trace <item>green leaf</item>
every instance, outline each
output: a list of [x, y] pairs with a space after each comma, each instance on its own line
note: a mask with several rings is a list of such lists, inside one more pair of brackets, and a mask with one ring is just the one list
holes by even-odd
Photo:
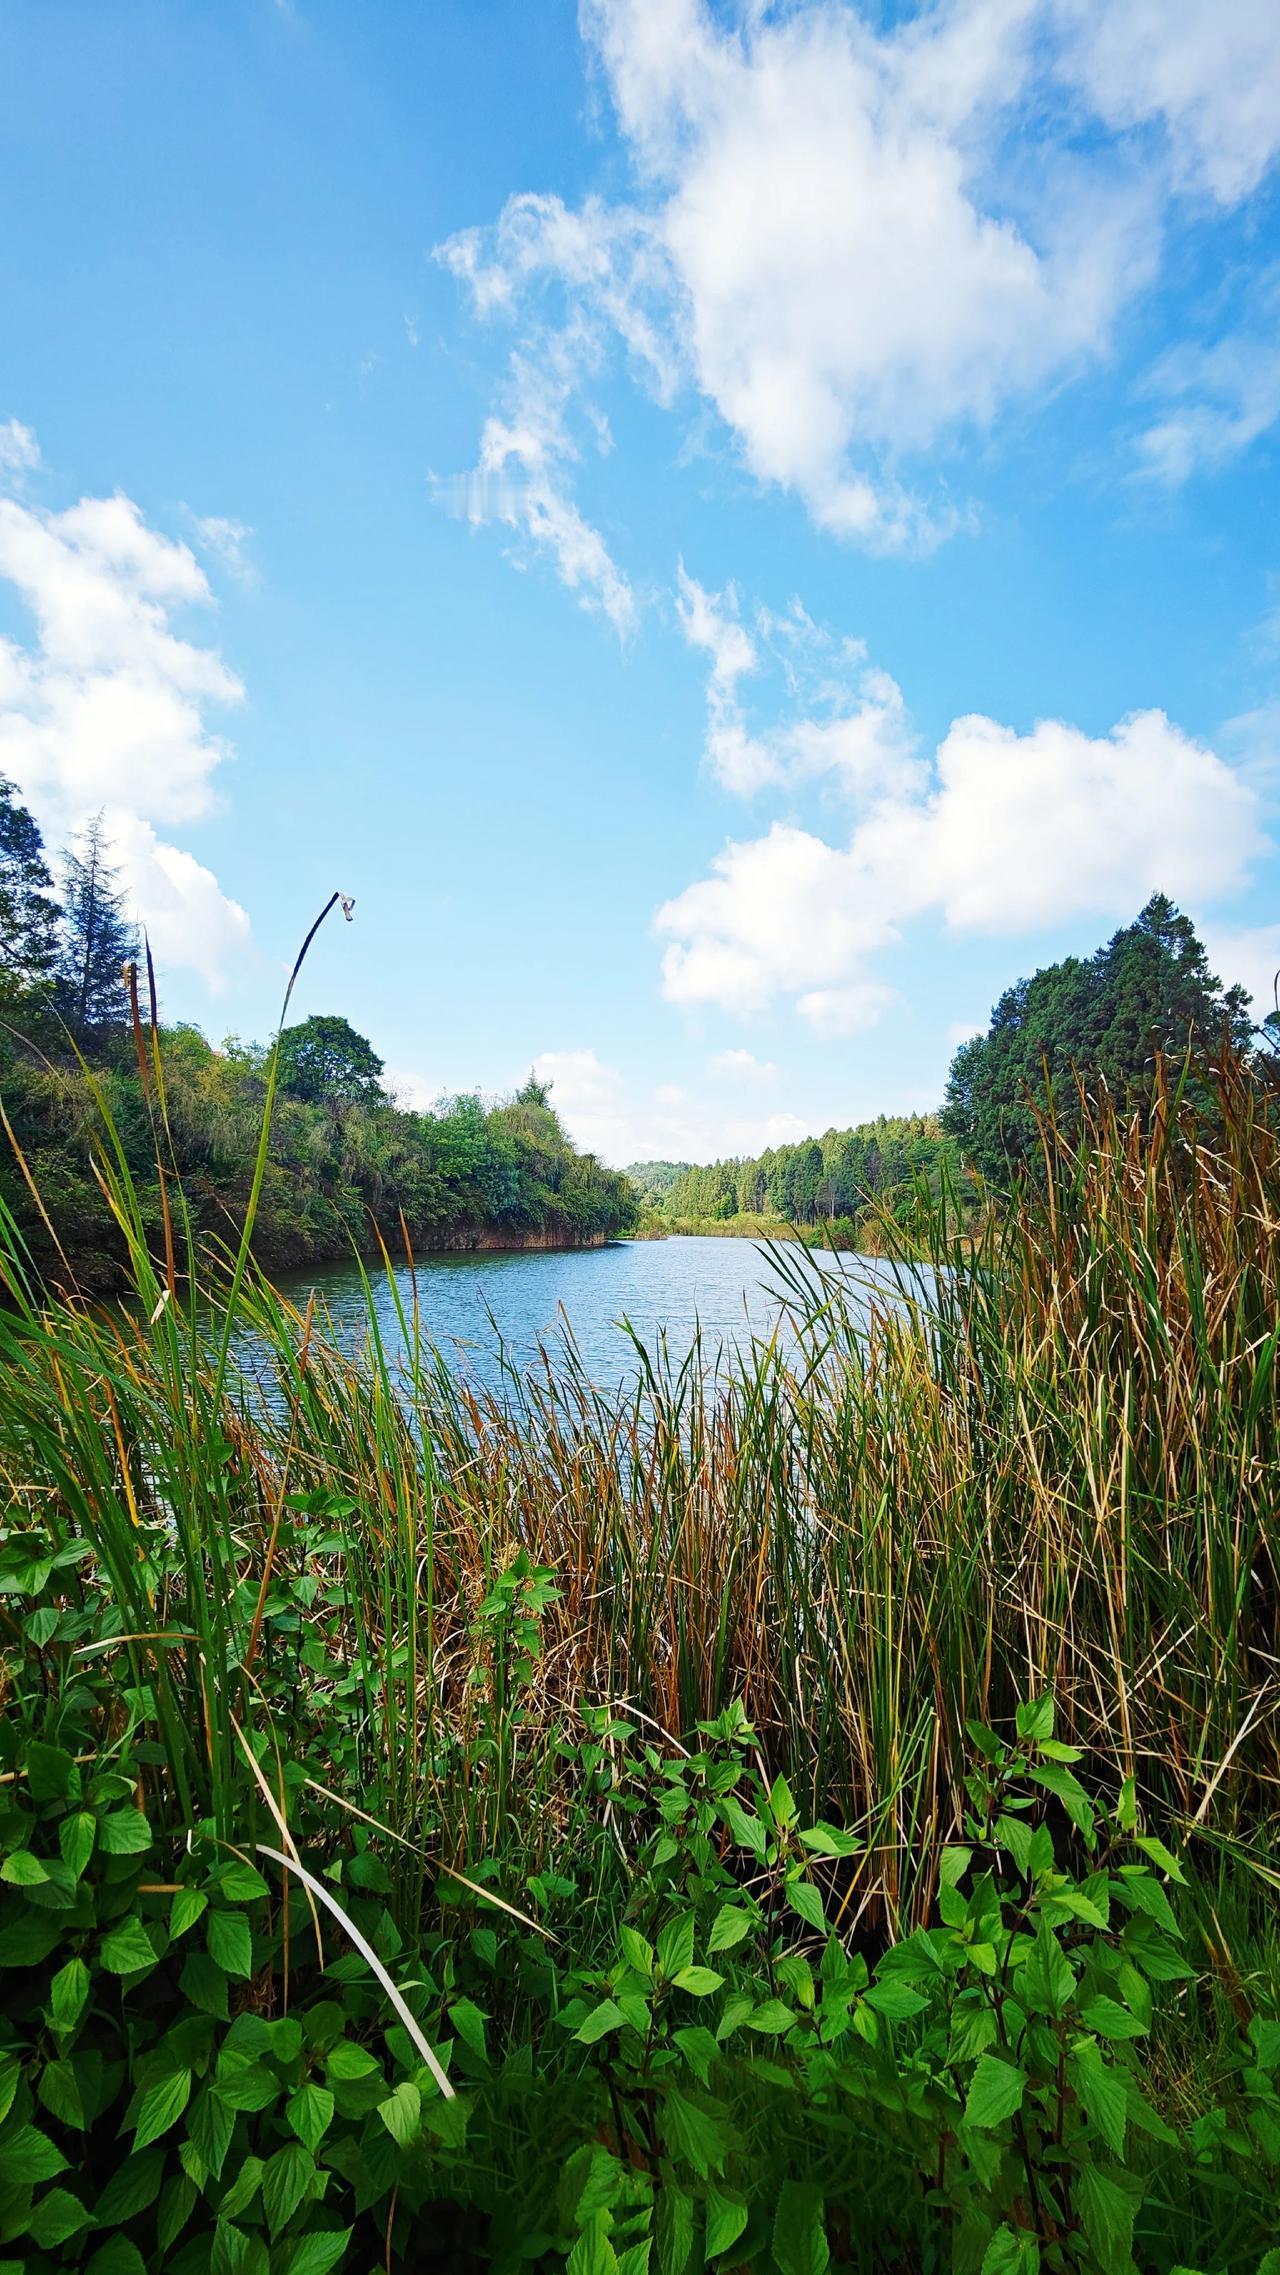
[[1088, 2164], [1076, 2175], [1072, 2188], [1073, 2204], [1104, 2275], [1126, 2275], [1131, 2263], [1131, 2248], [1136, 2206], [1132, 2197], [1110, 2174], [1095, 2164]]
[[1127, 2094], [1123, 2078], [1107, 2064], [1094, 2040], [1082, 2040], [1072, 2048], [1068, 2058], [1069, 2074], [1083, 2108], [1116, 2156], [1123, 2156], [1127, 2122]]
[[68, 2190], [59, 2188], [51, 2191], [35, 2206], [29, 2218], [27, 2232], [42, 2250], [53, 2250], [91, 2224], [91, 2216], [79, 2199]]
[[886, 2019], [892, 2021], [907, 2020], [920, 2012], [928, 2003], [927, 1999], [908, 1984], [891, 1975], [874, 1981], [864, 1994], [867, 2005]]
[[775, 1826], [781, 1830], [791, 1828], [797, 1823], [798, 1811], [786, 1776], [779, 1775], [773, 1782], [767, 1797], [767, 1806]]
[[667, 2181], [660, 2189], [655, 2200], [654, 2223], [659, 2265], [663, 2275], [682, 2275], [691, 2255], [693, 2244], [693, 2202], [687, 2190]]
[[595, 2044], [612, 2030], [625, 2026], [625, 2015], [613, 1999], [606, 1998], [588, 2015], [575, 2034], [576, 2039], [583, 2044]]
[[188, 1953], [179, 1978], [179, 1988], [194, 2007], [217, 2020], [226, 2021], [229, 2013], [227, 1977], [221, 1968], [205, 1953], [193, 1949]]
[[346, 2254], [353, 2230], [349, 2227], [340, 2231], [314, 2231], [296, 2241], [281, 2265], [280, 2275], [331, 2275], [331, 2271], [339, 2266]]
[[84, 2270], [84, 2275], [146, 2275], [145, 2263], [136, 2245], [124, 2236], [116, 2235], [111, 2238], [96, 2251]]
[[174, 2176], [166, 2183], [160, 2199], [156, 2221], [157, 2240], [162, 2257], [166, 2256], [192, 2214], [199, 2196], [195, 2183], [185, 2173]]
[[286, 2119], [298, 2139], [314, 2154], [328, 2129], [334, 2114], [334, 2095], [325, 2088], [310, 2081], [294, 2094], [286, 2106]]
[[240, 1912], [210, 1911], [206, 1925], [206, 1941], [210, 1956], [228, 1975], [246, 1979], [252, 1974], [252, 1936], [249, 1920]]
[[59, 1827], [59, 1844], [62, 1857], [77, 1880], [81, 1877], [92, 1855], [96, 1841], [98, 1821], [90, 1811], [79, 1811], [64, 1818]]
[[80, 1771], [72, 1756], [63, 1749], [38, 1740], [31, 1740], [25, 1750], [25, 1761], [27, 1789], [33, 1802], [38, 1803], [75, 1797], [80, 1792]]
[[1016, 1711], [1016, 1727], [1019, 1738], [1036, 1744], [1052, 1739], [1054, 1726], [1054, 1701], [1051, 1694], [1046, 1694], [1040, 1698], [1020, 1704]]
[[266, 2064], [258, 2062], [221, 2069], [215, 2081], [215, 2092], [229, 2111], [261, 2113], [277, 2100], [282, 2089], [280, 2079]]
[[667, 1923], [659, 1934], [657, 1942], [657, 1965], [664, 1977], [670, 1979], [692, 1964], [694, 1951], [695, 1914], [691, 1911]]
[[720, 2049], [716, 2039], [704, 2025], [679, 2027], [673, 2034], [673, 2043], [678, 2046], [689, 2066], [704, 2087], [709, 2085], [711, 2068], [719, 2056]]
[[1099, 1994], [1081, 2008], [1081, 2018], [1087, 2029], [1109, 2040], [1122, 2041], [1135, 2039], [1146, 2034], [1146, 2026], [1115, 2000], [1105, 1994]]
[[90, 1973], [83, 1960], [74, 1956], [54, 1976], [50, 1985], [49, 2015], [53, 2029], [62, 2036], [74, 2030], [83, 2011], [90, 1989]]
[[776, 1998], [763, 2002], [752, 2009], [745, 2018], [747, 2027], [761, 2035], [772, 2036], [782, 2035], [794, 2025], [796, 2016], [793, 2010]]
[[359, 2080], [368, 2077], [378, 2069], [378, 2064], [368, 2049], [349, 2040], [338, 2040], [330, 2049], [326, 2057], [326, 2071], [329, 2076], [343, 2082]]
[[53, 2178], [68, 2169], [68, 2161], [49, 2136], [30, 2123], [20, 2125], [0, 2139], [0, 2181], [11, 2186], [28, 2187]]
[[151, 1848], [153, 1836], [146, 1815], [134, 1806], [105, 1815], [98, 1823], [98, 1840], [103, 1851], [109, 1855], [125, 1855], [140, 1854]]
[[618, 2263], [613, 2246], [605, 2229], [604, 2214], [594, 2216], [578, 2237], [569, 2253], [566, 2265], [566, 2275], [617, 2275]]
[[980, 2275], [1039, 2275], [1041, 2263], [1039, 2245], [1034, 2236], [1025, 2230], [1013, 2230], [1006, 2222], [992, 2237], [981, 2263]]
[[685, 2160], [703, 2180], [722, 2171], [729, 2152], [729, 2137], [726, 2119], [717, 2104], [697, 2102], [676, 2088], [667, 2093], [661, 2112], [661, 2124], [664, 2141], [670, 2153]]
[[139, 1972], [156, 1964], [156, 1953], [139, 1918], [131, 1915], [103, 1938], [99, 1955], [102, 1966], [112, 1973], [123, 1975]]
[[820, 1893], [813, 1883], [799, 1876], [793, 1876], [788, 1879], [786, 1886], [787, 1900], [792, 1910], [809, 1926], [819, 1932], [825, 1932], [827, 1924]]
[[635, 1971], [646, 1976], [652, 1976], [654, 1965], [654, 1951], [648, 1941], [632, 1927], [623, 1924], [620, 1930], [620, 1947], [627, 1964]]
[[387, 2130], [400, 2147], [405, 2147], [417, 2136], [421, 2120], [421, 2097], [418, 2087], [408, 2080], [402, 2080], [388, 2097], [378, 2104], [378, 2114]]
[[714, 1970], [706, 1967], [693, 1965], [683, 1968], [673, 1979], [674, 1987], [698, 1998], [710, 1996], [723, 1986], [725, 1978]]
[[861, 1838], [821, 1820], [813, 1826], [802, 1830], [799, 1835], [802, 1845], [811, 1852], [833, 1858], [843, 1858], [859, 1853], [863, 1846]]
[[1134, 1846], [1150, 1857], [1167, 1876], [1179, 1884], [1186, 1885], [1186, 1876], [1177, 1860], [1162, 1841], [1153, 1836], [1134, 1836]]
[[0, 1879], [16, 1887], [43, 1886], [49, 1881], [49, 1873], [45, 1864], [27, 1849], [18, 1849], [5, 1857], [0, 1866]]
[[308, 2149], [298, 2140], [285, 2145], [268, 2160], [262, 2183], [262, 2194], [269, 2232], [273, 2240], [287, 2224], [293, 2213], [308, 2194], [316, 2172], [315, 2161]]
[[170, 1917], [170, 1935], [175, 1940], [184, 1935], [208, 1908], [208, 1896], [204, 1891], [193, 1887], [181, 1887], [174, 1896]]
[[0, 1968], [18, 1968], [42, 1965], [54, 1948], [62, 1942], [64, 1929], [60, 1921], [26, 1908], [21, 1915], [0, 1931]]
[[825, 2227], [822, 2193], [810, 2183], [787, 2180], [781, 2184], [775, 2215], [772, 2242], [773, 2255], [781, 2275], [825, 2275], [830, 2256]]
[[135, 2153], [142, 2150], [168, 2130], [187, 2107], [192, 2088], [192, 2073], [185, 2069], [157, 2081], [144, 2095], [135, 2128], [134, 2141]]
[[1026, 2073], [994, 2053], [986, 2052], [978, 2059], [967, 2095], [964, 2112], [965, 2122], [981, 2129], [990, 2129], [1003, 2123], [1020, 2108], [1026, 2083]]
[[129, 2155], [111, 2176], [94, 2206], [94, 2222], [97, 2227], [118, 2228], [154, 2202], [160, 2190], [165, 2164], [165, 2152], [157, 2147], [146, 2151]]
[[712, 1924], [708, 1940], [708, 1953], [714, 1955], [734, 1949], [752, 1932], [755, 1922], [752, 1914], [741, 1908], [726, 1904], [721, 1907]]
[[712, 2182], [707, 2189], [704, 2251], [707, 2258], [717, 2257], [729, 2250], [742, 2234], [747, 2224], [749, 2213], [745, 2200], [738, 2195], [720, 2191]]
[[249, 1902], [266, 1898], [270, 1892], [269, 1885], [264, 1877], [253, 1865], [242, 1859], [232, 1859], [218, 1873], [218, 1885], [224, 1897], [231, 1902]]

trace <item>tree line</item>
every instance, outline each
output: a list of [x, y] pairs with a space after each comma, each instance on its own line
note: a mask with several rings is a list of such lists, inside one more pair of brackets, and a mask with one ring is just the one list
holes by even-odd
[[[398, 1250], [406, 1227], [415, 1248], [464, 1246], [479, 1238], [571, 1244], [621, 1233], [635, 1221], [636, 1194], [627, 1179], [571, 1145], [544, 1085], [531, 1077], [513, 1097], [493, 1103], [473, 1093], [444, 1097], [430, 1114], [408, 1111], [386, 1092], [379, 1053], [343, 1017], [325, 1013], [287, 1029], [279, 1039], [277, 1106], [254, 1247], [262, 1262], [277, 1271], [375, 1247], [379, 1236]], [[42, 1269], [62, 1271], [50, 1224], [83, 1286], [106, 1289], [122, 1266], [91, 1167], [91, 1150], [103, 1130], [95, 1089], [108, 1107], [159, 1234], [162, 1210], [151, 1113], [135, 1049], [127, 968], [139, 951], [102, 819], [93, 822], [65, 857], [56, 884], [35, 821], [0, 779], [0, 1091], [13, 1138], [0, 1140], [0, 1189]], [[162, 1029], [167, 1118], [179, 1176], [198, 1233], [229, 1241], [243, 1220], [266, 1095], [271, 1046], [232, 1038], [216, 1049], [194, 1025]]]
[[723, 1223], [740, 1216], [767, 1217], [793, 1225], [856, 1224], [874, 1210], [907, 1211], [923, 1178], [935, 1191], [943, 1175], [956, 1175], [962, 1166], [960, 1152], [935, 1115], [882, 1117], [767, 1150], [756, 1156], [726, 1158], [706, 1165], [639, 1163], [629, 1171], [647, 1205], [669, 1220]]

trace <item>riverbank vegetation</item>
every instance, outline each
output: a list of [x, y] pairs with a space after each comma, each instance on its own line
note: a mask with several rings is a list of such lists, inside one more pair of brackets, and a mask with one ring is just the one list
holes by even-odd
[[758, 1156], [723, 1159], [704, 1166], [655, 1162], [633, 1165], [628, 1173], [656, 1227], [682, 1231], [735, 1232], [752, 1238], [793, 1228], [821, 1233], [832, 1226], [851, 1246], [887, 1216], [905, 1224], [914, 1213], [921, 1187], [936, 1197], [945, 1183], [958, 1190], [962, 1161], [960, 1150], [935, 1115], [881, 1116], [873, 1121], [769, 1149]]
[[25, 2275], [322, 2275], [431, 2264], [627, 2275], [920, 2269], [922, 2275], [1273, 2274], [1280, 2149], [1278, 1414], [1280, 1119], [1267, 1065], [1230, 1048], [1191, 1072], [1155, 1067], [1147, 1113], [1083, 1094], [1069, 1124], [1040, 1116], [1042, 1175], [967, 1229], [943, 1184], [904, 1233], [882, 1219], [898, 1280], [873, 1299], [836, 1265], [774, 1251], [793, 1333], [736, 1356], [637, 1349], [628, 1386], [604, 1396], [567, 1347], [493, 1397], [452, 1376], [420, 1339], [412, 1273], [393, 1278], [406, 1357], [339, 1354], [317, 1309], [292, 1310], [241, 1244], [205, 1258], [166, 1131], [161, 1041], [142, 1037], [167, 1241], [114, 1123], [102, 1124], [96, 1166], [136, 1284], [127, 1314], [49, 1293], [5, 1217], [0, 1845], [0, 2248]]
[[[492, 1103], [472, 1094], [441, 1099], [430, 1113], [408, 1111], [386, 1092], [379, 1054], [344, 1018], [318, 1014], [291, 1028], [282, 1040], [269, 1152], [256, 1206], [255, 1249], [262, 1263], [282, 1272], [409, 1237], [415, 1247], [570, 1245], [612, 1237], [629, 1228], [638, 1212], [629, 1182], [571, 1145], [544, 1086], [531, 1078], [513, 1098]], [[100, 825], [69, 859], [60, 903], [34, 824], [0, 780], [0, 1096], [13, 1141], [0, 1147], [0, 1192], [45, 1272], [69, 1261], [80, 1284], [102, 1291], [127, 1281], [127, 1249], [91, 1170], [91, 1152], [108, 1111], [150, 1233], [161, 1233], [165, 1206], [150, 1124], [152, 1078], [138, 1052], [126, 969], [137, 971], [137, 941], [125, 919]], [[192, 1026], [165, 1030], [162, 1041], [168, 1144], [198, 1234], [234, 1242], [246, 1217], [267, 1091], [270, 1048], [232, 1038], [217, 1050]], [[59, 1251], [50, 1238], [46, 1216], [57, 1220]]]

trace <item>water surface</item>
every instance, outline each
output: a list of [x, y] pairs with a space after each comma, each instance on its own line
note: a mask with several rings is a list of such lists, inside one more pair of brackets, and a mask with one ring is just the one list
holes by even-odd
[[[673, 1357], [683, 1357], [699, 1327], [708, 1357], [771, 1335], [783, 1312], [783, 1294], [768, 1256], [753, 1242], [735, 1237], [677, 1237], [656, 1241], [621, 1241], [600, 1249], [436, 1255], [420, 1259], [415, 1270], [423, 1335], [481, 1384], [495, 1386], [501, 1377], [500, 1347], [518, 1367], [534, 1360], [539, 1342], [554, 1341], [568, 1324], [591, 1379], [608, 1388], [633, 1371], [637, 1359], [621, 1322], [626, 1321], [650, 1350], [665, 1333]], [[328, 1311], [340, 1346], [359, 1350], [367, 1333], [366, 1297], [356, 1265], [322, 1267], [281, 1280], [282, 1290], [301, 1307], [312, 1289]], [[838, 1260], [857, 1302], [869, 1303], [874, 1286], [892, 1291], [892, 1268], [874, 1259], [851, 1255]], [[401, 1341], [392, 1291], [371, 1269], [380, 1330], [393, 1356]], [[411, 1315], [413, 1291], [411, 1273], [404, 1267], [395, 1274], [405, 1313]], [[788, 1251], [803, 1263], [803, 1250]]]

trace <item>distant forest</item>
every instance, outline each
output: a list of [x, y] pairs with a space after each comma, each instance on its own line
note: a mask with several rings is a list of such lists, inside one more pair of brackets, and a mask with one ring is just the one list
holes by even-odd
[[[629, 1180], [571, 1145], [543, 1085], [532, 1077], [513, 1097], [494, 1104], [472, 1094], [444, 1098], [432, 1113], [407, 1112], [383, 1089], [383, 1062], [368, 1040], [337, 1015], [318, 1015], [287, 1029], [280, 1040], [279, 1088], [254, 1250], [274, 1270], [375, 1249], [380, 1237], [399, 1253], [406, 1228], [415, 1248], [584, 1243], [625, 1232], [638, 1214]], [[0, 1094], [10, 1133], [0, 1133], [0, 1191], [42, 1269], [66, 1276], [54, 1237], [87, 1289], [112, 1286], [123, 1263], [91, 1165], [92, 1148], [102, 1144], [104, 1102], [160, 1235], [163, 1211], [156, 1162], [154, 1085], [138, 1057], [127, 973], [139, 954], [101, 823], [93, 823], [67, 857], [56, 886], [34, 821], [0, 779]], [[265, 1100], [270, 1046], [230, 1039], [216, 1050], [193, 1025], [161, 1030], [167, 1123], [177, 1170], [198, 1234], [229, 1241], [243, 1222]]]
[[944, 1174], [956, 1178], [963, 1165], [959, 1147], [946, 1135], [937, 1116], [881, 1117], [769, 1150], [755, 1157], [724, 1159], [704, 1166], [654, 1162], [634, 1165], [629, 1173], [646, 1205], [668, 1220], [724, 1222], [739, 1216], [764, 1217], [805, 1227], [838, 1221], [856, 1221], [872, 1210], [906, 1211], [922, 1178], [935, 1189]]

